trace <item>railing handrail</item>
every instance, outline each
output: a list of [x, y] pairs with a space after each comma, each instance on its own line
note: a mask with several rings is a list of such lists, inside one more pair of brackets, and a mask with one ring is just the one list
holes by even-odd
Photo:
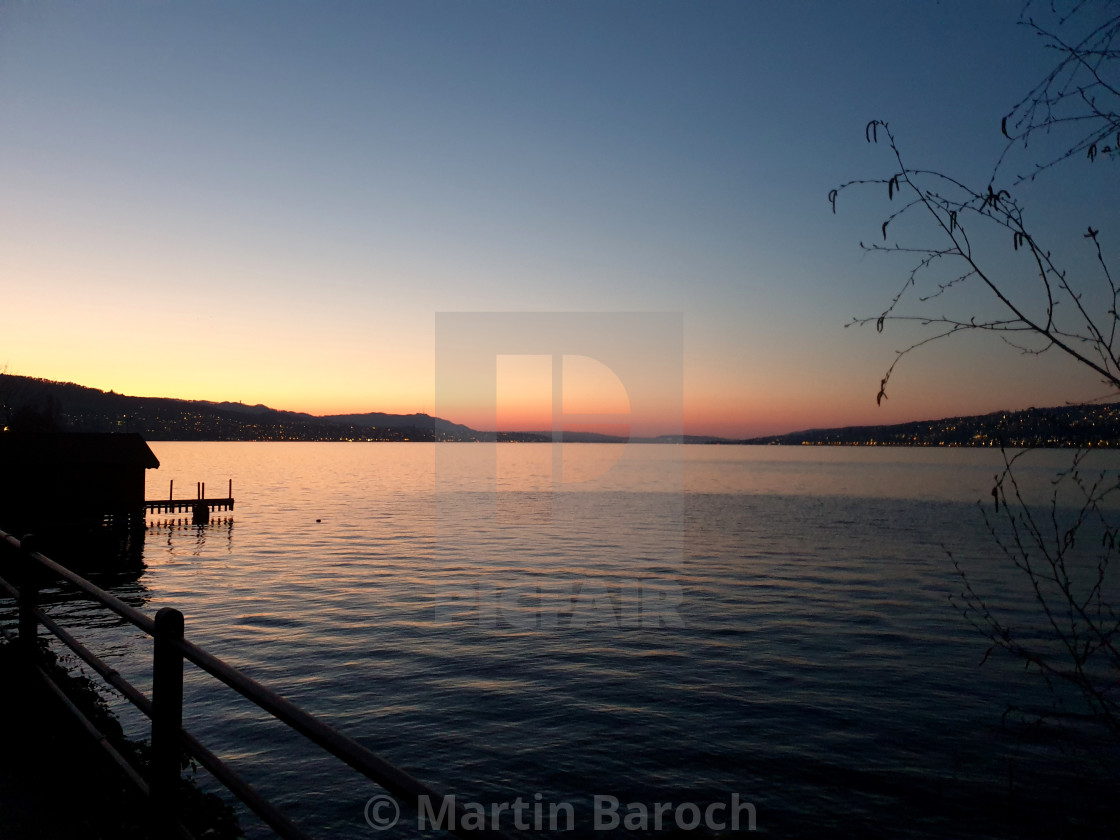
[[184, 657], [258, 706], [365, 775], [396, 796], [415, 799], [423, 795], [433, 801], [441, 797], [428, 786], [320, 720], [277, 693], [242, 673], [215, 656], [184, 639], [176, 643]]
[[6, 532], [0, 530], [0, 539], [18, 552], [22, 552], [24, 556], [34, 560], [57, 576], [71, 583], [103, 606], [118, 614], [150, 636], [155, 635], [155, 624], [153, 619], [82, 577], [37, 551], [23, 551], [23, 545], [21, 540]]
[[[182, 636], [161, 636], [158, 622], [33, 548], [25, 536], [23, 541], [0, 529], [0, 542], [76, 587], [86, 595], [223, 683], [412, 807], [425, 797], [429, 803], [441, 802], [446, 798], [427, 785], [293, 703]], [[250, 785], [186, 731], [175, 725], [178, 745], [192, 753], [236, 796], [283, 836], [306, 837], [304, 833], [281, 816], [272, 804], [254, 791]], [[132, 686], [38, 608], [36, 597], [26, 613], [71, 648], [132, 704], [153, 719], [153, 733], [157, 727], [158, 708], [153, 712], [153, 702]], [[502, 838], [502, 834], [495, 830], [466, 829], [462, 826], [463, 806], [451, 798], [454, 814], [449, 831], [461, 836]], [[23, 587], [14, 588], [0, 577], [0, 590], [23, 597]], [[181, 718], [181, 696], [177, 715]]]

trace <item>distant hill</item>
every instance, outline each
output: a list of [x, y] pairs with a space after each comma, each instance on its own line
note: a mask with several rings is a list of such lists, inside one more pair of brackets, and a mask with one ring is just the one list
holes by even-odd
[[[727, 443], [740, 443], [729, 439], [712, 436], [692, 435], [663, 435], [652, 437], [633, 437], [574, 431], [562, 431], [561, 442], [598, 443], [692, 444]], [[553, 441], [553, 433], [548, 431], [518, 433], [522, 438], [549, 442]]]
[[322, 422], [358, 427], [389, 428], [432, 428], [437, 431], [454, 433], [477, 434], [474, 429], [439, 418], [432, 417], [424, 413], [405, 415], [397, 415], [378, 412], [371, 412], [366, 414], [329, 415], [318, 417]]
[[[78, 385], [0, 373], [0, 425], [27, 430], [109, 431], [136, 432], [151, 440], [261, 440], [492, 441], [551, 442], [552, 432], [485, 432], [423, 413], [400, 415], [379, 412], [321, 416], [279, 410], [263, 405], [128, 396]], [[787, 445], [987, 446], [1028, 447], [1120, 447], [1120, 404], [1042, 408], [887, 425], [808, 430], [782, 435], [733, 440], [707, 436], [674, 435], [634, 438], [569, 431], [562, 436], [566, 442]]]
[[0, 375], [0, 424], [31, 430], [56, 429], [83, 432], [136, 432], [151, 440], [474, 440], [494, 439], [493, 433], [476, 432], [465, 426], [424, 414], [398, 415], [379, 413], [322, 417], [274, 409], [264, 405], [129, 396], [73, 384], [13, 375]]
[[736, 443], [755, 445], [867, 445], [890, 446], [1003, 446], [1011, 448], [1046, 447], [1120, 447], [1120, 404], [1080, 405], [1049, 408], [1032, 408], [1015, 412], [997, 412], [985, 415], [947, 418], [888, 425], [809, 430], [783, 435], [746, 439]]
[[[136, 432], [151, 440], [314, 440], [429, 441], [433, 440], [551, 442], [551, 432], [486, 432], [423, 413], [402, 415], [379, 412], [319, 416], [275, 409], [264, 405], [128, 396], [74, 384], [14, 375], [0, 375], [0, 424], [31, 430], [53, 429], [88, 432]], [[640, 439], [571, 431], [564, 433], [567, 442], [709, 443], [722, 439], [679, 435]]]

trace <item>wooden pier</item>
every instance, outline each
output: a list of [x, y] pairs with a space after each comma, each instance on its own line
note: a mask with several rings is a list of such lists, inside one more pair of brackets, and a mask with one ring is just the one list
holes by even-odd
[[189, 499], [174, 499], [174, 481], [170, 481], [169, 494], [167, 500], [150, 500], [144, 502], [144, 512], [165, 513], [194, 513], [203, 509], [209, 512], [227, 510], [231, 512], [234, 508], [234, 499], [232, 495], [232, 478], [228, 486], [228, 495], [224, 498], [207, 498], [205, 494], [205, 483], [201, 482], [196, 484], [196, 497]]
[[163, 514], [189, 513], [191, 516], [190, 525], [207, 525], [211, 523], [211, 513], [215, 511], [231, 511], [235, 508], [232, 493], [232, 479], [229, 480], [227, 498], [206, 498], [205, 482], [196, 483], [196, 497], [192, 499], [174, 499], [174, 480], [170, 482], [168, 499], [164, 500], [145, 500], [143, 510], [145, 517], [148, 513]]

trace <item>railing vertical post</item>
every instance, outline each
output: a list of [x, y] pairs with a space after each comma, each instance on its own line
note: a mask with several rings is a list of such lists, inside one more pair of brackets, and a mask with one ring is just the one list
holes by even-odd
[[165, 607], [156, 612], [155, 620], [152, 705], [150, 790], [155, 813], [173, 820], [177, 815], [177, 791], [179, 786], [181, 746], [179, 735], [182, 725], [183, 675], [183, 657], [174, 642], [184, 637], [184, 619], [182, 613], [172, 608]]
[[39, 577], [38, 570], [30, 555], [35, 549], [36, 538], [30, 534], [24, 536], [20, 542], [21, 552], [19, 559], [19, 573], [20, 577], [18, 630], [20, 647], [29, 661], [38, 655], [38, 621], [34, 613], [39, 601]]

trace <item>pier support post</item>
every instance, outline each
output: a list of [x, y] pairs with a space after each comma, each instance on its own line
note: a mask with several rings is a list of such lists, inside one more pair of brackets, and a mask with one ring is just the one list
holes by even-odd
[[38, 655], [38, 620], [34, 614], [39, 602], [39, 576], [36, 564], [29, 555], [36, 550], [36, 538], [29, 534], [24, 536], [20, 542], [21, 554], [19, 558], [19, 612], [18, 623], [19, 645], [29, 662]]
[[155, 813], [170, 820], [177, 819], [177, 792], [180, 781], [180, 768], [181, 745], [179, 735], [182, 725], [183, 675], [183, 657], [175, 642], [184, 638], [184, 618], [181, 612], [165, 606], [156, 613], [155, 622], [152, 705], [150, 791]]
[[192, 512], [192, 525], [207, 525], [210, 521], [210, 513], [209, 506], [203, 501], [199, 501], [194, 506]]

